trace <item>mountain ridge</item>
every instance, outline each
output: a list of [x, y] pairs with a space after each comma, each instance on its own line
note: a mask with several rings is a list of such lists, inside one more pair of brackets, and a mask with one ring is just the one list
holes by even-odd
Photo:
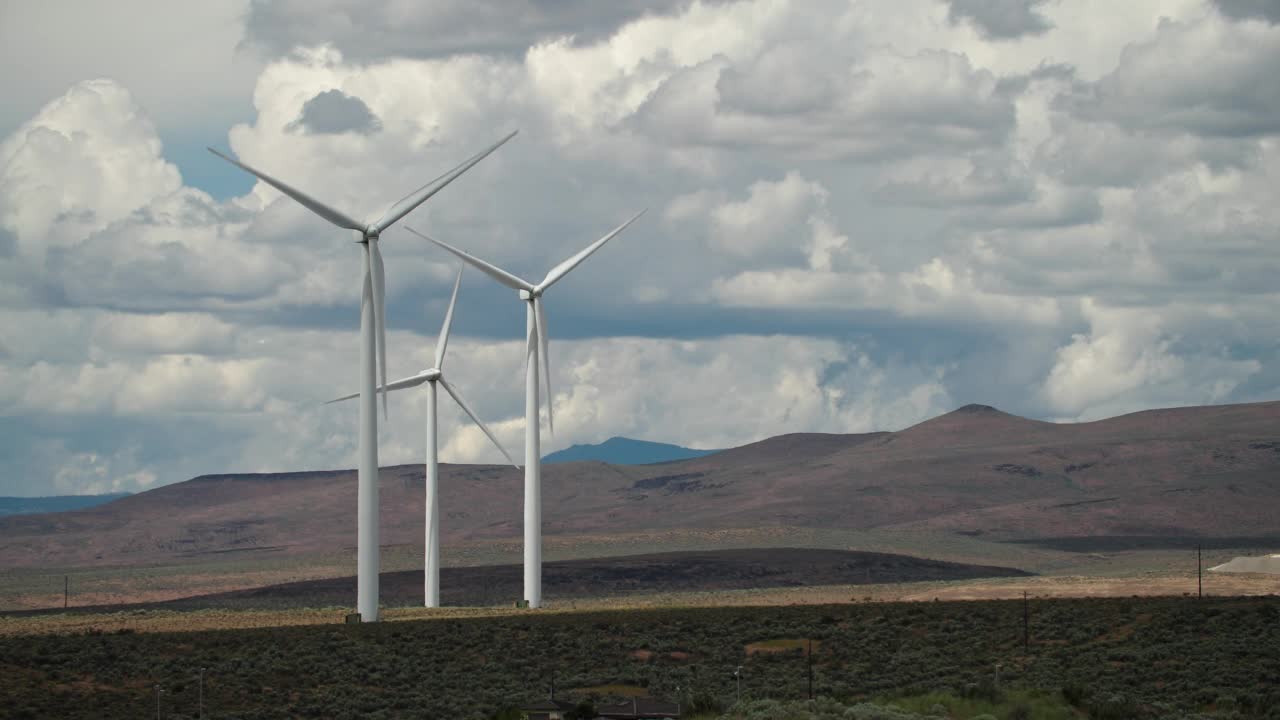
[[[1280, 402], [1145, 411], [1087, 423], [1051, 424], [980, 408], [948, 413], [897, 432], [844, 435], [794, 432], [695, 458], [654, 465], [613, 465], [597, 461], [548, 464], [544, 469], [544, 536], [570, 538], [636, 533], [783, 528], [862, 530], [887, 528], [1008, 540], [1079, 536], [1280, 536], [1280, 518], [1269, 510], [1280, 505]], [[239, 552], [289, 554], [337, 550], [355, 545], [354, 470], [270, 475], [222, 474], [193, 478], [83, 511], [0, 518], [0, 564], [11, 567], [208, 560]], [[441, 470], [442, 542], [453, 545], [519, 541], [522, 474], [509, 466], [443, 464]], [[420, 545], [423, 495], [421, 464], [380, 468], [383, 544]]]

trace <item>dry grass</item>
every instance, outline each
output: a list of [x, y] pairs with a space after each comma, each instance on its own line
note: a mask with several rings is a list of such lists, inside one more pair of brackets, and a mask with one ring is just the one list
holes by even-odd
[[[938, 588], [901, 594], [897, 599], [909, 601], [1009, 599], [1021, 597], [1024, 591], [1035, 597], [1106, 597], [1194, 595], [1198, 592], [1195, 573], [1162, 573], [1152, 572], [1134, 576], [1106, 577], [1077, 575], [998, 579], [949, 584]], [[1204, 594], [1216, 596], [1267, 595], [1280, 592], [1280, 577], [1256, 574], [1212, 574], [1204, 578]]]
[[785, 638], [760, 641], [747, 644], [744, 648], [746, 655], [761, 654], [782, 653], [800, 649], [802, 654], [808, 654], [810, 646], [816, 651], [820, 649], [821, 641], [814, 641], [804, 638]]
[[[423, 620], [653, 608], [771, 606], [913, 601], [1009, 599], [1022, 598], [1024, 590], [1033, 597], [1095, 597], [1174, 596], [1195, 593], [1195, 574], [1148, 574], [1130, 577], [1051, 576], [884, 585], [830, 586], [658, 594], [646, 596], [606, 597], [547, 603], [543, 609], [531, 610], [508, 607], [392, 608], [382, 610], [384, 621]], [[173, 611], [169, 610], [124, 610], [112, 613], [78, 613], [74, 611], [36, 616], [0, 616], [0, 636], [43, 634], [80, 634], [94, 632], [172, 632], [341, 623], [349, 608], [232, 611], [228, 610]], [[1205, 594], [1216, 596], [1268, 595], [1280, 592], [1280, 576], [1217, 573], [1205, 576]], [[772, 642], [804, 642], [777, 640]]]
[[[189, 632], [193, 631], [310, 625], [342, 624], [349, 608], [322, 608], [314, 609], [229, 611], [225, 610], [127, 610], [111, 613], [78, 613], [73, 610], [49, 615], [0, 617], [0, 636], [12, 636], [46, 634], [79, 634], [131, 632]], [[395, 608], [382, 610], [382, 620], [390, 622], [412, 620], [499, 616], [541, 611], [519, 610], [508, 608]]]
[[[955, 562], [1011, 567], [1052, 576], [1086, 576], [1118, 584], [1103, 594], [1135, 594], [1122, 585], [1151, 571], [1165, 576], [1195, 571], [1195, 554], [1187, 551], [1151, 550], [1098, 553], [1078, 553], [996, 542], [930, 530], [892, 528], [854, 531], [774, 527], [718, 530], [673, 530], [605, 536], [548, 536], [544, 541], [544, 560], [551, 561], [674, 551], [790, 547], [896, 553]], [[151, 602], [258, 587], [279, 583], [339, 577], [356, 573], [353, 552], [333, 552], [145, 567], [108, 567], [32, 570], [0, 570], [0, 611], [62, 607], [63, 575], [70, 575], [72, 607]], [[442, 560], [447, 567], [520, 562], [521, 550], [519, 542], [491, 541], [444, 547]], [[382, 549], [381, 567], [384, 572], [421, 568], [421, 547], [398, 545]], [[933, 590], [931, 584], [911, 590], [859, 588], [849, 593], [860, 597], [870, 592], [877, 598], [927, 599], [913, 596]], [[1209, 567], [1245, 553], [1243, 549], [1206, 551], [1203, 566]], [[979, 585], [973, 598], [1004, 597], [1001, 590]], [[1193, 574], [1187, 588], [1163, 587], [1157, 594], [1178, 594], [1195, 590]], [[1212, 574], [1217, 585], [1230, 584], [1222, 575]], [[850, 595], [833, 594], [833, 601], [847, 601]], [[1239, 591], [1252, 594], [1255, 583]], [[948, 592], [965, 592], [952, 587]]]

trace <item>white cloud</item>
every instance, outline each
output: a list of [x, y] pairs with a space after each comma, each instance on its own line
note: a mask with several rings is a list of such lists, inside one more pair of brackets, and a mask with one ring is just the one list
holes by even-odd
[[[107, 79], [79, 83], [48, 105], [0, 144], [0, 222], [17, 236], [22, 252], [39, 257], [47, 246], [71, 243], [87, 230], [100, 229], [180, 186], [181, 178], [176, 168], [161, 157], [161, 145], [152, 123], [125, 88]], [[68, 237], [51, 231], [66, 216], [76, 231]]]
[[121, 492], [139, 492], [149, 489], [156, 484], [157, 476], [153, 471], [139, 466], [136, 458], [137, 448], [126, 448], [107, 456], [91, 452], [81, 452], [72, 454], [53, 471], [51, 487], [47, 488], [48, 494], [97, 494]]
[[[679, 71], [663, 82], [636, 112], [637, 128], [655, 141], [681, 145], [772, 150], [807, 159], [836, 156], [863, 158], [910, 157], [925, 148], [964, 150], [1000, 144], [1014, 122], [1013, 106], [998, 92], [994, 75], [972, 67], [965, 55], [941, 50], [931, 50], [909, 55], [888, 52], [841, 65], [837, 63], [813, 68], [829, 74], [832, 87], [819, 108], [793, 102], [790, 108], [765, 99], [777, 96], [766, 77], [755, 77], [751, 68], [735, 73], [736, 65], [722, 56]], [[744, 75], [761, 84], [753, 86], [740, 79]]]
[[1116, 69], [1099, 80], [1084, 97], [1073, 99], [1074, 110], [1087, 117], [1111, 121], [1130, 128], [1194, 133], [1210, 137], [1232, 137], [1270, 135], [1280, 130], [1280, 92], [1273, 78], [1274, 68], [1280, 64], [1280, 27], [1259, 22], [1232, 22], [1208, 10], [1189, 21], [1162, 20], [1152, 37], [1127, 46]]
[[[366, 218], [515, 127], [522, 134], [411, 216], [411, 224], [533, 278], [645, 205], [653, 211], [550, 292], [559, 445], [627, 434], [713, 448], [795, 430], [856, 431], [901, 427], [959, 402], [999, 400], [1009, 410], [1049, 418], [1089, 418], [1153, 405], [1271, 398], [1280, 386], [1277, 306], [1280, 152], [1268, 69], [1280, 43], [1266, 21], [1225, 16], [1205, 0], [949, 3], [932, 0], [810, 4], [771, 0], [614, 6], [521, 4], [500, 31], [421, 41], [420, 28], [469, 22], [497, 6], [377, 3], [362, 17], [346, 0], [328, 0], [328, 14], [291, 2], [249, 6], [249, 43], [274, 54], [249, 86], [232, 73], [156, 105], [166, 66], [135, 82], [68, 78], [48, 104], [0, 143], [0, 411], [14, 468], [2, 487], [25, 493], [37, 481], [85, 488], [138, 487], [202, 471], [348, 466], [354, 459], [353, 407], [319, 405], [354, 380], [360, 251], [354, 240], [262, 184], [228, 203], [182, 184], [156, 129], [220, 98], [253, 97], [252, 115], [218, 145], [357, 217]], [[514, 452], [522, 445], [521, 316], [509, 293], [468, 272], [452, 354], [454, 380]], [[400, 229], [386, 234], [392, 375], [425, 366], [455, 265]], [[422, 452], [420, 396], [397, 397], [382, 439], [383, 462], [414, 462]], [[495, 461], [498, 457], [443, 399], [446, 458]], [[309, 118], [317, 97], [357, 99], [367, 114]], [[228, 125], [221, 109], [180, 129]], [[182, 66], [235, 52], [229, 43]], [[330, 131], [300, 133], [304, 115]]]
[[[598, 442], [618, 434], [709, 448], [727, 447], [787, 432], [860, 432], [903, 427], [950, 408], [940, 368], [879, 365], [857, 347], [835, 341], [783, 336], [731, 336], [714, 340], [682, 341], [627, 338], [557, 343], [553, 349], [556, 431], [554, 440], [544, 433], [545, 451], [583, 442]], [[469, 344], [460, 349], [467, 364], [464, 377], [508, 377], [513, 386], [519, 378], [519, 343], [508, 343], [496, 349], [502, 357], [498, 367], [475, 368], [478, 356], [486, 366], [495, 353]], [[442, 445], [442, 454], [460, 461], [500, 458], [477, 428], [458, 420]], [[523, 441], [522, 407], [508, 403], [508, 416], [490, 425], [509, 449], [518, 453]], [[465, 389], [467, 398], [478, 393]]]
[[797, 226], [803, 226], [825, 203], [828, 194], [821, 185], [808, 181], [798, 173], [792, 172], [775, 182], [759, 181], [752, 183], [744, 200], [721, 203], [710, 210], [711, 228], [710, 241], [717, 252], [765, 264], [792, 259], [801, 254], [802, 245], [793, 233]]
[[1178, 351], [1179, 338], [1167, 332], [1148, 312], [1102, 308], [1087, 303], [1085, 309], [1091, 325], [1090, 333], [1074, 335], [1070, 343], [1060, 348], [1043, 390], [1050, 406], [1062, 417], [1080, 420], [1093, 420], [1152, 407], [1219, 403], [1261, 367], [1257, 360], [1235, 360], [1226, 356], [1223, 347], [1217, 352], [1200, 350]]

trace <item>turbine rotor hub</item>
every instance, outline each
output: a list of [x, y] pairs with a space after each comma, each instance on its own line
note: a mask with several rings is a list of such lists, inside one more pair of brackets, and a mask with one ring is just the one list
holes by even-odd
[[543, 291], [540, 289], [536, 289], [532, 291], [521, 289], [518, 293], [521, 300], [528, 301], [541, 297]]
[[427, 369], [423, 374], [427, 381], [436, 381], [442, 377], [442, 373], [439, 369], [435, 368]]

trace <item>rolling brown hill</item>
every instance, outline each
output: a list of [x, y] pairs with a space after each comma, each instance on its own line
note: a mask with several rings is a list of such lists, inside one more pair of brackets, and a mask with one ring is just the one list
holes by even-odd
[[[544, 532], [549, 536], [594, 536], [680, 529], [696, 530], [777, 527], [864, 529], [889, 527], [951, 532], [1000, 540], [1099, 535], [1190, 536], [1280, 536], [1280, 402], [1146, 411], [1091, 423], [1057, 424], [1025, 419], [973, 404], [898, 432], [851, 435], [795, 434], [776, 437], [701, 458], [650, 466], [614, 466], [592, 461], [544, 467]], [[202, 476], [82, 511], [0, 518], [0, 567], [120, 565], [344, 550], [355, 541], [355, 476], [353, 470], [275, 474]], [[510, 466], [443, 465], [441, 474], [443, 535], [446, 544], [517, 540], [520, 535], [521, 473]], [[422, 467], [412, 465], [383, 468], [381, 475], [382, 542], [388, 545], [421, 545], [423, 503]]]

